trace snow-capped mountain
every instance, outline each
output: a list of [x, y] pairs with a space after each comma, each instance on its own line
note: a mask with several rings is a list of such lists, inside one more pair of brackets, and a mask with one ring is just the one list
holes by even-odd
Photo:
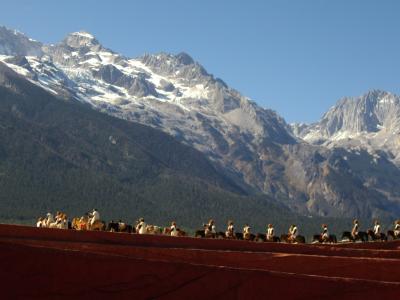
[[384, 91], [377, 90], [373, 90], [359, 97], [353, 98], [343, 98], [323, 116], [319, 122], [310, 125], [302, 124], [295, 124], [292, 129], [296, 135], [308, 142], [315, 144], [321, 144], [328, 147], [345, 147], [351, 149], [365, 149], [377, 157], [383, 150], [398, 166], [400, 163], [400, 97]]
[[[306, 214], [341, 216], [368, 216], [389, 215], [400, 211], [400, 190], [389, 180], [400, 179], [400, 170], [394, 166], [390, 175], [382, 171], [382, 168], [392, 168], [390, 157], [380, 157], [373, 167], [366, 170], [358, 168], [360, 164], [374, 160], [374, 155], [360, 149], [357, 154], [351, 149], [338, 149], [305, 143], [301, 138], [307, 140], [304, 133], [312, 134], [318, 130], [306, 125], [296, 127], [295, 133], [302, 138], [296, 137], [289, 125], [273, 111], [261, 107], [209, 73], [186, 53], [174, 55], [165, 53], [147, 54], [137, 58], [128, 58], [102, 46], [92, 34], [82, 31], [69, 34], [63, 41], [54, 45], [43, 45], [7, 28], [0, 27], [0, 52], [0, 61], [35, 84], [60, 97], [90, 104], [93, 108], [120, 118], [154, 127], [170, 134], [180, 141], [203, 152], [217, 165], [223, 168], [228, 176], [250, 192], [267, 193], [296, 211]], [[343, 128], [343, 117], [337, 121], [328, 123], [326, 135], [334, 135], [335, 128]], [[353, 125], [357, 128], [364, 128], [365, 124]]]
[[197, 148], [208, 154], [214, 160], [219, 161], [231, 167], [233, 173], [237, 172], [234, 161], [228, 159], [229, 152], [241, 151], [245, 156], [245, 152], [254, 152], [253, 148], [265, 139], [270, 143], [294, 143], [295, 139], [283, 119], [274, 112], [260, 107], [236, 91], [228, 87], [223, 81], [208, 74], [204, 68], [185, 53], [174, 55], [163, 53], [131, 59], [118, 54], [104, 47], [88, 32], [76, 32], [67, 36], [61, 43], [54, 45], [44, 45], [40, 56], [2, 55], [0, 59], [20, 74], [29, 77], [44, 88], [56, 94], [69, 94], [80, 101], [89, 103], [98, 109], [125, 119], [157, 127], [171, 134], [180, 140]]
[[0, 26], [0, 53], [5, 55], [9, 55], [16, 56], [14, 55], [23, 56], [29, 55], [38, 56], [42, 56], [42, 44], [26, 36], [22, 33], [16, 30], [11, 30]]
[[239, 131], [247, 131], [255, 136], [269, 135], [274, 139], [295, 140], [288, 131], [286, 123], [272, 111], [261, 108], [229, 87], [222, 81], [209, 74], [187, 54], [172, 55], [163, 53], [155, 55], [147, 55], [134, 59], [129, 59], [103, 47], [92, 35], [86, 32], [76, 32], [69, 35], [59, 44], [42, 46], [43, 55], [39, 56], [2, 55], [1, 60], [16, 71], [25, 76], [29, 76], [42, 86], [56, 93], [60, 91], [69, 92], [78, 100], [87, 102], [99, 109], [111, 112], [124, 118], [167, 129], [171, 134], [186, 139], [181, 132], [182, 123], [186, 124], [194, 135], [190, 142], [208, 147], [210, 151], [218, 146], [221, 141], [214, 141], [213, 136], [204, 136], [204, 122], [205, 118], [214, 126], [232, 133]]

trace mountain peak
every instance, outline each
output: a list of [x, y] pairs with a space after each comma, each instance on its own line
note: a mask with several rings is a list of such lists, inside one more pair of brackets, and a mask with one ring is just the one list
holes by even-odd
[[326, 142], [327, 145], [343, 145], [343, 140], [348, 141], [355, 138], [358, 141], [350, 143], [358, 143], [370, 147], [373, 143], [378, 149], [392, 139], [392, 134], [400, 132], [400, 97], [392, 93], [383, 90], [373, 89], [357, 97], [346, 97], [339, 100], [337, 104], [324, 114], [322, 118], [319, 122], [304, 127], [292, 126], [293, 132], [298, 136], [312, 143]]
[[377, 89], [372, 89], [367, 92], [367, 93], [362, 96], [363, 99], [364, 97], [367, 101], [368, 99], [373, 100], [375, 100], [392, 94], [388, 92], [383, 90]]
[[80, 30], [80, 31], [70, 33], [70, 35], [79, 36], [85, 37], [91, 39], [95, 39], [94, 35], [90, 33], [89, 32], [84, 30]]
[[193, 59], [190, 55], [185, 52], [180, 52], [175, 56], [178, 61], [183, 65], [187, 65], [194, 64], [194, 60]]
[[6, 32], [10, 34], [12, 34], [16, 36], [21, 36], [26, 37], [26, 35], [20, 31], [16, 29], [11, 29], [5, 26], [0, 26], [0, 32]]
[[90, 33], [86, 31], [82, 30], [80, 31], [74, 32], [67, 35], [68, 36], [64, 39], [64, 43], [71, 47], [75, 48], [88, 47], [92, 46], [97, 45], [99, 44], [98, 40]]
[[4, 26], [0, 26], [0, 54], [9, 55], [13, 55], [24, 56], [28, 55], [39, 56], [42, 54], [42, 49], [41, 51], [42, 44], [28, 37], [24, 34], [19, 31], [14, 29], [10, 29]]

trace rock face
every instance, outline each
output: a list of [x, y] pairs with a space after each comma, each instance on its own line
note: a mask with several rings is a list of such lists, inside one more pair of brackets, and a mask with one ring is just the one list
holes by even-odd
[[344, 147], [350, 149], [365, 149], [375, 156], [379, 156], [379, 153], [383, 151], [397, 166], [400, 162], [400, 98], [393, 94], [383, 91], [377, 90], [373, 90], [359, 97], [353, 98], [343, 98], [323, 116], [319, 122], [310, 125], [302, 124], [297, 124], [293, 125], [293, 132], [299, 137], [310, 143], [323, 145], [330, 148], [337, 147]]
[[27, 37], [23, 34], [15, 30], [11, 30], [5, 27], [0, 26], [0, 54], [16, 56], [25, 56], [27, 55], [38, 56], [42, 55], [42, 44]]
[[[345, 99], [341, 103], [341, 108], [328, 112], [319, 124], [293, 126], [293, 130], [281, 117], [271, 110], [263, 108], [206, 71], [202, 66], [185, 53], [175, 55], [164, 53], [144, 55], [138, 58], [127, 58], [104, 47], [88, 32], [77, 32], [69, 35], [59, 44], [41, 46], [41, 52], [33, 56], [27, 56], [19, 63], [12, 62], [21, 52], [0, 51], [0, 57], [8, 66], [44, 88], [56, 94], [90, 104], [93, 108], [119, 118], [152, 126], [170, 134], [180, 141], [203, 152], [217, 165], [225, 170], [225, 175], [250, 192], [265, 193], [288, 205], [293, 211], [309, 214], [333, 216], [371, 216], [388, 215], [400, 213], [399, 189], [396, 184], [392, 185], [393, 180], [400, 179], [400, 174], [389, 152], [385, 156], [359, 149], [356, 153], [351, 148], [339, 149], [328, 145], [338, 132], [345, 130], [361, 131], [368, 130], [374, 135], [383, 125], [389, 133], [393, 131], [383, 120], [391, 113], [395, 119], [396, 112], [383, 102], [397, 101], [392, 96], [377, 92], [383, 105], [372, 106], [374, 96], [367, 96], [364, 103], [355, 104]], [[390, 177], [383, 168], [392, 169]], [[354, 115], [355, 111], [360, 111], [360, 115]], [[8, 39], [16, 39], [13, 34]], [[12, 40], [5, 44], [14, 44]], [[361, 115], [363, 109], [367, 114]]]
[[179, 142], [168, 134], [150, 127], [108, 116], [76, 101], [65, 101], [44, 90], [0, 63], [0, 200], [0, 220], [19, 218], [33, 222], [45, 211], [65, 210], [71, 215], [80, 215], [96, 206], [102, 213], [103, 218], [132, 220], [143, 216], [167, 224], [173, 219], [177, 219], [190, 228], [195, 228], [206, 212], [216, 218], [228, 215], [238, 221], [245, 215], [237, 207], [254, 212], [251, 217], [255, 225], [264, 227], [264, 218], [275, 211], [277, 215], [284, 215], [288, 210], [263, 196], [258, 198], [249, 195], [206, 158], [201, 152]]

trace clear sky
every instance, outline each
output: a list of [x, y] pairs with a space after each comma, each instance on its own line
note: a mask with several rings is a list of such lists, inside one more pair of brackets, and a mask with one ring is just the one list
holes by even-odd
[[289, 122], [310, 122], [318, 120], [325, 111], [343, 96], [357, 96], [371, 89], [381, 89], [400, 94], [400, 1], [376, 0], [294, 1], [278, 0], [274, 1], [194, 0], [145, 0], [141, 1], [47, 0], [38, 1], [0, 0], [0, 24], [20, 30], [35, 39], [48, 43], [55, 43], [61, 40], [67, 33], [83, 29], [95, 35], [103, 45], [127, 56], [134, 57], [144, 53], [167, 52], [176, 53], [185, 51], [204, 66], [207, 70], [261, 105], [275, 110]]

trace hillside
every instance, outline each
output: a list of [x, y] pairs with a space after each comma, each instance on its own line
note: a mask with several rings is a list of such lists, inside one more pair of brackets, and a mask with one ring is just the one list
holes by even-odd
[[244, 223], [249, 219], [264, 227], [269, 216], [281, 216], [290, 215], [284, 207], [263, 196], [250, 196], [245, 188], [238, 186], [224, 175], [199, 152], [178, 142], [168, 135], [152, 128], [104, 115], [74, 100], [66, 101], [58, 98], [33, 84], [1, 64], [0, 69], [0, 158], [0, 218], [31, 222], [48, 211], [64, 210], [74, 217], [97, 207], [105, 219], [120, 218], [133, 222], [137, 217], [144, 216], [153, 222], [166, 223], [174, 219], [188, 227], [195, 228], [210, 217], [226, 221], [229, 217]]

